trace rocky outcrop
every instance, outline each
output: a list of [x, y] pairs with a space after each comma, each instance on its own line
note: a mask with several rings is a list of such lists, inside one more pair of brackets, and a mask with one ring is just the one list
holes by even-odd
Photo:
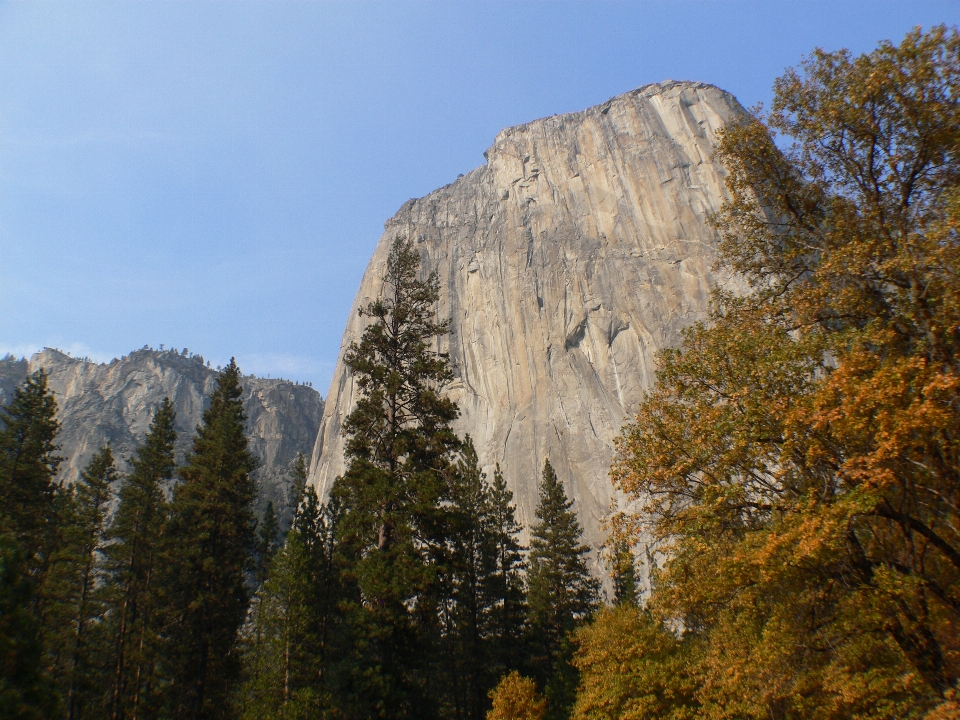
[[[0, 404], [6, 404], [26, 375], [42, 367], [49, 375], [49, 383], [58, 403], [61, 426], [59, 455], [64, 458], [58, 479], [72, 483], [97, 449], [110, 442], [122, 469], [127, 470], [127, 459], [144, 439], [156, 408], [168, 396], [176, 407], [177, 454], [180, 461], [191, 446], [193, 436], [218, 374], [200, 356], [174, 350], [158, 351], [145, 348], [105, 364], [74, 358], [53, 349], [46, 349], [27, 360], [8, 358], [0, 361]], [[290, 469], [299, 452], [309, 457], [323, 410], [323, 400], [313, 388], [288, 381], [244, 376], [242, 383], [250, 449], [259, 458], [260, 506], [271, 500], [287, 515], [290, 501]]]
[[438, 271], [442, 283], [439, 317], [452, 319], [451, 334], [441, 343], [454, 362], [457, 379], [448, 390], [460, 405], [459, 432], [471, 434], [487, 473], [499, 462], [517, 498], [519, 519], [529, 527], [534, 521], [538, 480], [544, 458], [550, 458], [578, 511], [588, 541], [599, 546], [613, 494], [608, 475], [616, 435], [654, 379], [656, 351], [678, 343], [681, 329], [705, 315], [711, 288], [719, 281], [713, 272], [716, 238], [706, 220], [724, 201], [723, 170], [713, 159], [719, 127], [744, 112], [732, 95], [702, 83], [668, 82], [644, 87], [579, 113], [551, 117], [501, 131], [485, 155], [487, 163], [424, 198], [408, 201], [387, 224], [363, 279], [347, 326], [312, 459], [311, 482], [324, 494], [344, 468], [342, 423], [358, 397], [342, 353], [364, 328], [356, 310], [378, 295], [389, 246], [398, 234], [415, 240], [425, 272]]

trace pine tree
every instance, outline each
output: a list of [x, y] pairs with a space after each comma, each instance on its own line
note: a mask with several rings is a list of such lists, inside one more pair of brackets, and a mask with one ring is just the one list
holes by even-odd
[[491, 485], [479, 466], [479, 460], [471, 439], [468, 435], [463, 442], [458, 461], [452, 471], [450, 496], [446, 506], [448, 527], [447, 554], [436, 566], [440, 581], [438, 594], [442, 641], [436, 660], [438, 667], [437, 677], [444, 681], [443, 700], [443, 714], [450, 717], [483, 719], [489, 706], [489, 692], [507, 670], [517, 668], [524, 660], [521, 639], [524, 616], [523, 555], [517, 536], [522, 529], [515, 519], [512, 498], [498, 467]]
[[330, 707], [334, 678], [333, 666], [344, 653], [341, 616], [337, 607], [341, 597], [339, 573], [335, 558], [335, 535], [338, 510], [330, 505], [321, 506], [315, 493], [309, 491], [298, 512], [284, 545], [273, 558], [269, 568], [269, 575], [255, 598], [255, 612], [251, 645], [245, 657], [246, 679], [241, 695], [244, 704], [243, 717], [251, 720], [263, 718], [310, 718], [322, 716]]
[[43, 667], [41, 588], [57, 538], [57, 512], [53, 479], [62, 460], [55, 455], [57, 448], [55, 441], [59, 426], [56, 401], [47, 386], [47, 376], [42, 369], [30, 375], [15, 392], [11, 404], [0, 409], [0, 516], [0, 658], [3, 664], [0, 685], [0, 715], [18, 718], [46, 717], [56, 712], [60, 699]]
[[443, 579], [440, 607], [444, 652], [436, 658], [441, 664], [441, 675], [448, 678], [448, 694], [451, 716], [481, 720], [485, 714], [489, 684], [489, 648], [484, 635], [486, 616], [489, 611], [483, 591], [486, 578], [495, 571], [495, 548], [488, 527], [490, 504], [489, 489], [485, 475], [480, 469], [477, 455], [471, 439], [467, 436], [452, 475], [448, 522], [450, 523], [447, 555], [440, 574]]
[[526, 564], [524, 553], [525, 549], [518, 540], [522, 527], [516, 519], [512, 492], [508, 489], [500, 468], [497, 464], [489, 493], [489, 508], [487, 513], [486, 524], [493, 550], [493, 567], [484, 579], [482, 586], [485, 605], [489, 608], [484, 631], [491, 645], [490, 667], [493, 677], [500, 677], [510, 670], [516, 670], [522, 665], [523, 657], [522, 637], [526, 613], [526, 590], [525, 586]]
[[222, 370], [194, 440], [193, 449], [179, 473], [181, 481], [175, 489], [167, 535], [173, 571], [168, 592], [178, 615], [163, 655], [174, 684], [169, 696], [174, 717], [195, 719], [227, 717], [231, 713], [228, 701], [239, 673], [238, 631], [246, 612], [249, 598], [245, 578], [256, 545], [255, 522], [252, 510], [256, 489], [250, 474], [258, 465], [248, 450], [244, 429], [246, 419], [241, 401], [240, 371], [234, 360]]
[[103, 593], [108, 607], [104, 633], [108, 644], [105, 654], [106, 674], [103, 715], [114, 720], [129, 717], [153, 717], [159, 703], [153, 678], [156, 668], [159, 637], [162, 620], [158, 592], [158, 560], [168, 509], [163, 486], [172, 479], [174, 471], [175, 411], [169, 398], [165, 398], [153, 417], [147, 436], [132, 460], [132, 470], [123, 480], [119, 494], [119, 504], [109, 531], [105, 565], [106, 579]]
[[536, 515], [538, 522], [533, 528], [529, 566], [529, 626], [533, 649], [533, 663], [549, 703], [548, 718], [567, 718], [575, 697], [577, 682], [576, 669], [571, 665], [572, 651], [570, 635], [594, 611], [598, 601], [599, 583], [590, 576], [584, 557], [590, 548], [582, 544], [582, 528], [548, 459], [544, 465]]
[[58, 695], [42, 670], [42, 645], [39, 624], [33, 612], [34, 598], [34, 585], [26, 570], [22, 552], [10, 533], [0, 533], [0, 717], [16, 720], [39, 720], [53, 716], [58, 710]]
[[431, 715], [423, 666], [428, 654], [426, 643], [436, 623], [435, 553], [445, 544], [445, 514], [442, 504], [447, 495], [450, 455], [459, 443], [449, 424], [459, 415], [455, 403], [439, 395], [439, 388], [453, 377], [447, 357], [430, 349], [437, 338], [447, 332], [448, 323], [433, 319], [440, 289], [437, 274], [418, 281], [420, 259], [410, 242], [399, 237], [393, 244], [387, 264], [383, 296], [359, 311], [372, 320], [359, 341], [349, 347], [344, 360], [355, 376], [360, 398], [346, 422], [348, 470], [335, 484], [331, 494], [344, 510], [337, 533], [360, 590], [351, 617], [358, 637], [357, 681], [368, 688], [357, 695], [368, 709], [368, 715], [398, 717]]
[[16, 391], [10, 405], [0, 409], [0, 498], [0, 522], [16, 541], [23, 555], [25, 571], [38, 581], [49, 558], [49, 546], [54, 540], [56, 527], [54, 505], [54, 478], [62, 459], [56, 456], [55, 438], [59, 430], [59, 423], [56, 419], [57, 404], [47, 385], [47, 375], [41, 368], [27, 378]]
[[305, 496], [307, 479], [307, 467], [305, 458], [302, 453], [298, 453], [293, 465], [291, 483], [290, 504], [293, 509], [294, 517], [297, 514]]
[[101, 717], [99, 710], [90, 707], [95, 690], [95, 646], [91, 639], [103, 617], [103, 603], [96, 589], [101, 572], [107, 512], [117, 474], [111, 449], [105, 446], [94, 455], [74, 485], [57, 491], [58, 541], [41, 588], [45, 642], [54, 678], [64, 699], [67, 720], [83, 717]]
[[611, 573], [614, 586], [615, 605], [637, 605], [639, 598], [634, 554], [627, 540], [620, 538], [616, 538], [610, 547], [611, 553], [610, 561], [611, 565]]
[[262, 583], [265, 579], [270, 562], [278, 549], [279, 533], [279, 525], [272, 501], [268, 501], [262, 520], [258, 525], [257, 534], [257, 580]]

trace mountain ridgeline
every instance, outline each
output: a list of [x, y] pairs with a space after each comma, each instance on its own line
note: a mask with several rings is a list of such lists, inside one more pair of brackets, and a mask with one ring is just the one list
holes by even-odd
[[[389, 223], [360, 285], [326, 406], [312, 390], [243, 376], [234, 362], [215, 373], [186, 351], [143, 351], [102, 366], [48, 351], [28, 360], [3, 360], [0, 374], [0, 718], [141, 718], [142, 720], [955, 720], [960, 717], [960, 31], [940, 25], [872, 52], [815, 51], [776, 81], [769, 115], [748, 116], [732, 96], [710, 85], [676, 82], [647, 86], [580, 113], [548, 118], [499, 133], [484, 165], [420, 200], [410, 200]], [[282, 528], [271, 503], [257, 509], [270, 491], [290, 513]], [[310, 467], [294, 456], [316, 434]], [[119, 453], [135, 450], [118, 468], [108, 440]]]
[[[96, 363], [47, 348], [28, 359], [0, 359], [0, 405], [8, 405], [15, 389], [31, 373], [41, 368], [49, 375], [48, 383], [58, 403], [60, 427], [58, 454], [63, 458], [57, 481], [74, 482], [95, 453], [109, 442], [121, 473], [129, 469], [128, 459], [145, 437], [154, 414], [165, 397], [170, 398], [176, 412], [176, 457], [181, 462], [192, 443], [193, 435], [216, 382], [217, 371], [206, 364], [203, 357], [186, 351], [142, 349], [108, 363]], [[290, 519], [291, 469], [299, 452], [309, 457], [323, 409], [323, 400], [313, 387], [284, 380], [244, 376], [242, 402], [247, 418], [247, 433], [252, 454], [260, 460], [257, 476], [259, 485], [258, 514], [272, 500], [284, 524]]]

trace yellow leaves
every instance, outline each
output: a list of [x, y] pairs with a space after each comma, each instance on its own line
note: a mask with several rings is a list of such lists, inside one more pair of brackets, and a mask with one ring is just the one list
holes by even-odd
[[[657, 381], [618, 443], [612, 478], [640, 510], [620, 525], [648, 531], [667, 556], [648, 610], [660, 623], [685, 628], [702, 652], [685, 671], [700, 678], [696, 698], [700, 717], [920, 717], [928, 701], [960, 677], [960, 169], [954, 153], [960, 145], [960, 36], [942, 27], [854, 59], [849, 53], [814, 53], [801, 70], [780, 78], [770, 128], [759, 120], [726, 129], [719, 154], [727, 165], [731, 200], [715, 222], [722, 238], [721, 265], [745, 277], [753, 289], [746, 298], [716, 293], [709, 325], [694, 325], [684, 336], [684, 349], [663, 352]], [[583, 691], [608, 700], [618, 684], [603, 678]], [[775, 131], [787, 132], [798, 144], [785, 155], [772, 142]], [[581, 658], [591, 668], [608, 666], [600, 653], [592, 649]], [[628, 667], [636, 677], [651, 677], [641, 661]], [[655, 657], [630, 645], [620, 649], [631, 657]]]
[[502, 678], [496, 687], [490, 694], [493, 704], [492, 708], [487, 714], [487, 720], [542, 720], [545, 713], [547, 704], [537, 691], [536, 684], [532, 679], [521, 676], [518, 672], [514, 671]]
[[574, 720], [678, 720], [695, 717], [696, 703], [694, 699], [695, 680], [690, 673], [689, 647], [637, 607], [625, 605], [606, 610], [589, 626], [582, 629], [578, 635], [579, 650], [574, 661], [581, 674], [581, 685], [573, 715]]

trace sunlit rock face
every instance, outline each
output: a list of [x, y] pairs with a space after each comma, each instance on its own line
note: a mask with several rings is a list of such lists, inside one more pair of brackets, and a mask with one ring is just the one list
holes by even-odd
[[[57, 439], [63, 459], [58, 480], [73, 482], [95, 452], [109, 442], [122, 470], [129, 469], [128, 458], [144, 439], [155, 411], [166, 396], [170, 398], [176, 408], [177, 456], [180, 462], [192, 445], [192, 439], [216, 383], [217, 371], [205, 364], [203, 357], [183, 351], [142, 349], [106, 364], [72, 357], [56, 350], [46, 349], [27, 360], [3, 359], [0, 363], [0, 406], [9, 402], [14, 391], [27, 374], [43, 368], [49, 377], [48, 383], [58, 403], [61, 431]], [[309, 457], [323, 410], [323, 400], [313, 388], [288, 381], [245, 376], [241, 379], [250, 450], [260, 459], [258, 511], [271, 499], [285, 519], [289, 519], [290, 489], [292, 464], [299, 452]]]
[[499, 463], [516, 497], [519, 519], [529, 528], [535, 521], [537, 486], [544, 459], [549, 458], [577, 508], [587, 541], [598, 548], [614, 494], [608, 475], [616, 438], [655, 379], [655, 354], [662, 348], [678, 344], [682, 328], [705, 316], [711, 289], [719, 280], [713, 269], [717, 237], [706, 221], [724, 201], [723, 171], [714, 158], [718, 129], [744, 112], [733, 96], [709, 84], [667, 81], [640, 88], [582, 112], [547, 118], [501, 131], [485, 155], [487, 163], [425, 197], [407, 202], [388, 223], [364, 276], [349, 319], [312, 458], [311, 482], [324, 494], [344, 468], [342, 424], [357, 399], [357, 386], [343, 362], [343, 351], [361, 334], [365, 323], [356, 311], [380, 294], [388, 248], [398, 234], [415, 240], [425, 272], [438, 271], [441, 283], [440, 318], [452, 318], [451, 334], [440, 344], [455, 364], [456, 380], [448, 390], [461, 409], [458, 431], [472, 436], [487, 474]]

